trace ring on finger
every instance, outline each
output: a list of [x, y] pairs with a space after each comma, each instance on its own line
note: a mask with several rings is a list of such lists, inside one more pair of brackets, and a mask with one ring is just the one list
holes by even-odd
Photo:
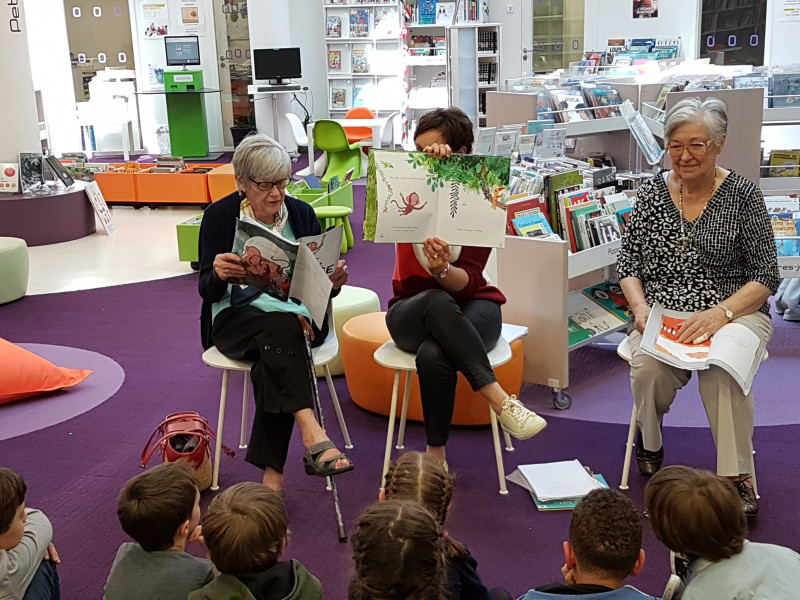
[[226, 268], [225, 271], [226, 274], [230, 273], [229, 272], [229, 268]]

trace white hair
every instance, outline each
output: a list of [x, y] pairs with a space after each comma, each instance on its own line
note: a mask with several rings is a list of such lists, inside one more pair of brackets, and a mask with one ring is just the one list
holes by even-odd
[[244, 182], [248, 180], [267, 181], [276, 181], [291, 178], [291, 160], [285, 149], [275, 140], [264, 134], [254, 133], [244, 138], [235, 150], [232, 161], [235, 176]]
[[665, 139], [670, 140], [672, 134], [678, 127], [688, 124], [702, 123], [705, 127], [711, 140], [718, 145], [726, 139], [728, 122], [727, 113], [727, 105], [720, 98], [710, 97], [703, 101], [696, 97], [682, 99], [667, 113], [665, 124]]

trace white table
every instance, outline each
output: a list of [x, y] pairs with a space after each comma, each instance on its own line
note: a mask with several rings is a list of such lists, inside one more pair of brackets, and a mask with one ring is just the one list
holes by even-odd
[[[392, 140], [391, 145], [394, 145], [394, 121], [399, 112], [394, 112], [387, 116], [371, 119], [327, 119], [338, 123], [345, 127], [368, 127], [372, 129], [372, 141], [370, 145], [376, 148], [380, 148], [382, 139], [387, 125], [389, 126], [392, 136]], [[311, 122], [307, 125], [308, 147], [308, 157], [310, 166], [314, 164], [314, 144], [313, 131], [315, 123]]]

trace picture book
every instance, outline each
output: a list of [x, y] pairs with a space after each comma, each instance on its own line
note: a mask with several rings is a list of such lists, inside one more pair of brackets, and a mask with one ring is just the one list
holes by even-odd
[[573, 292], [568, 295], [567, 310], [569, 318], [580, 328], [589, 333], [591, 337], [611, 332], [622, 328], [625, 324], [626, 320], [618, 316], [616, 312], [609, 311], [579, 292]]
[[475, 143], [473, 153], [480, 155], [488, 155], [492, 154], [493, 145], [496, 129], [496, 127], [483, 127], [478, 129]]
[[772, 75], [770, 82], [770, 107], [774, 108], [787, 107], [795, 107], [800, 106], [800, 73], [777, 73]]
[[[776, 246], [777, 256], [782, 257], [795, 257], [800, 256], [800, 236], [795, 236], [793, 237], [788, 237], [776, 238]], [[800, 213], [798, 213], [796, 220], [800, 218]]]
[[527, 216], [536, 213], [541, 213], [549, 224], [548, 206], [545, 198], [538, 193], [533, 195], [524, 195], [520, 198], [509, 197], [507, 205], [508, 234], [512, 235], [518, 235], [512, 223], [513, 219]]
[[581, 292], [607, 310], [613, 312], [621, 319], [627, 321], [630, 314], [629, 306], [618, 281], [605, 281], [583, 289]]
[[766, 90], [769, 86], [769, 79], [766, 75], [752, 74], [746, 74], [744, 75], [737, 75], [733, 77], [733, 85], [734, 89], [749, 88], [764, 88], [766, 94]]
[[0, 192], [11, 193], [15, 193], [19, 191], [19, 163], [0, 163]]
[[329, 70], [333, 71], [337, 71], [341, 70], [341, 50], [329, 50], [328, 55], [328, 66]]
[[456, 1], [450, 2], [440, 2], [437, 4], [435, 24], [448, 26], [453, 24], [453, 18], [455, 13]]
[[367, 51], [365, 48], [352, 48], [352, 64], [351, 69], [353, 73], [369, 73], [370, 69], [368, 60]]
[[617, 220], [621, 233], [625, 233], [624, 232], [630, 221], [632, 214], [632, 207], [625, 208], [619, 209], [615, 211]]
[[496, 156], [510, 156], [516, 149], [519, 135], [519, 131], [513, 130], [497, 130], [495, 134], [492, 151]]
[[766, 196], [764, 199], [768, 213], [781, 212], [795, 212], [800, 211], [800, 198], [794, 196]]
[[110, 211], [99, 187], [97, 183], [93, 181], [85, 185], [84, 190], [92, 205], [107, 235], [111, 235], [116, 231], [116, 227], [113, 223], [112, 217]]
[[429, 25], [436, 24], [437, 4], [437, 0], [420, 0], [418, 3], [418, 21], [420, 25], [429, 24]]
[[730, 322], [720, 328], [710, 339], [699, 344], [678, 342], [678, 330], [685, 320], [692, 316], [692, 313], [666, 310], [657, 301], [652, 308], [641, 341], [641, 350], [669, 365], [688, 370], [703, 370], [714, 364], [727, 371], [738, 383], [745, 394], [749, 394], [756, 371], [763, 358], [766, 342], [750, 329], [741, 323]]
[[518, 151], [521, 159], [527, 158], [529, 160], [533, 159], [536, 134], [520, 134], [519, 139]]
[[[561, 499], [555, 500], [543, 501], [539, 499], [535, 492], [531, 490], [532, 497], [538, 511], [571, 510], [575, 508], [580, 500], [580, 498]], [[603, 475], [599, 474], [594, 474], [595, 479], [602, 484], [603, 487], [609, 487]]]
[[332, 38], [338, 38], [342, 37], [342, 21], [340, 16], [327, 16], [327, 29], [326, 33], [327, 37]]
[[364, 227], [364, 239], [377, 242], [401, 242], [418, 243], [431, 236], [438, 236], [452, 244], [487, 247], [502, 247], [505, 241], [507, 190], [510, 168], [510, 159], [505, 157], [454, 154], [445, 159], [438, 159], [421, 152], [373, 150], [369, 155], [366, 213]]
[[44, 158], [46, 166], [63, 184], [67, 188], [74, 184], [74, 180], [55, 155], [49, 155]]
[[349, 14], [350, 34], [350, 38], [369, 37], [369, 11], [365, 9], [351, 9]]
[[579, 344], [591, 338], [594, 335], [589, 331], [583, 328], [576, 322], [569, 318], [568, 319], [568, 346], [571, 347], [577, 344]]
[[594, 111], [596, 118], [620, 117], [621, 113], [618, 107], [622, 102], [616, 90], [612, 88], [591, 88], [590, 92], [592, 96], [594, 105], [599, 108]]
[[313, 321], [320, 327], [325, 314], [332, 285], [329, 276], [334, 270], [339, 257], [343, 232], [341, 225], [320, 235], [303, 237], [294, 242], [288, 240], [253, 219], [244, 217], [238, 220], [232, 252], [242, 257], [246, 275], [239, 285], [253, 287], [281, 301], [288, 301], [290, 297], [299, 300], [306, 306]]
[[21, 189], [22, 193], [41, 186], [44, 184], [43, 173], [43, 155], [40, 153], [19, 153], [19, 167]]
[[523, 216], [517, 217], [511, 220], [514, 230], [514, 234], [524, 237], [533, 237], [545, 239], [553, 239], [560, 240], [560, 237], [554, 234], [545, 216], [540, 212], [536, 212]]
[[600, 216], [601, 212], [598, 201], [594, 200], [571, 205], [566, 207], [568, 222], [570, 247], [573, 253], [587, 249], [596, 245], [587, 232], [587, 221]]
[[550, 91], [553, 109], [561, 112], [556, 112], [557, 119], [561, 122], [578, 122], [591, 119], [590, 111], [580, 109], [586, 109], [586, 104], [582, 95], [579, 91], [557, 90]]
[[518, 469], [525, 479], [529, 489], [536, 494], [537, 498], [544, 502], [567, 499], [577, 500], [584, 496], [594, 489], [607, 488], [608, 486], [597, 479], [576, 459], [575, 460], [546, 463], [520, 465]]
[[587, 219], [586, 225], [591, 237], [594, 241], [594, 245], [599, 245], [612, 242], [621, 238], [621, 233], [619, 225], [617, 221], [616, 215], [601, 215], [593, 218]]
[[345, 108], [345, 90], [342, 88], [331, 88], [331, 108]]
[[367, 106], [369, 103], [368, 98], [373, 89], [374, 85], [371, 83], [366, 83], [358, 82], [353, 84], [353, 100], [352, 107], [358, 107]]
[[774, 150], [770, 152], [770, 166], [785, 165], [792, 165], [788, 167], [772, 168], [769, 169], [769, 177], [800, 177], [800, 150]]
[[399, 23], [395, 7], [387, 8], [376, 7], [374, 13], [374, 36], [380, 38], [386, 38], [393, 37], [398, 33]]
[[770, 212], [769, 217], [773, 232], [776, 238], [781, 237], [790, 237], [797, 236], [798, 234], [793, 212]]

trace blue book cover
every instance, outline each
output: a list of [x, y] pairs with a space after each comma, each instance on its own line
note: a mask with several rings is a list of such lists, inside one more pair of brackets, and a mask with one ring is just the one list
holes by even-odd
[[[576, 507], [581, 498], [573, 498], [543, 502], [539, 500], [534, 491], [531, 492], [532, 497], [536, 506], [538, 511], [570, 510]], [[604, 477], [600, 474], [593, 474], [595, 478], [607, 488], [609, 487]]]
[[553, 232], [544, 214], [540, 212], [536, 212], [525, 216], [513, 219], [512, 223], [518, 235], [525, 237], [541, 237], [545, 238], [553, 236]]
[[419, 4], [419, 24], [436, 24], [436, 18], [437, 0], [421, 0]]

